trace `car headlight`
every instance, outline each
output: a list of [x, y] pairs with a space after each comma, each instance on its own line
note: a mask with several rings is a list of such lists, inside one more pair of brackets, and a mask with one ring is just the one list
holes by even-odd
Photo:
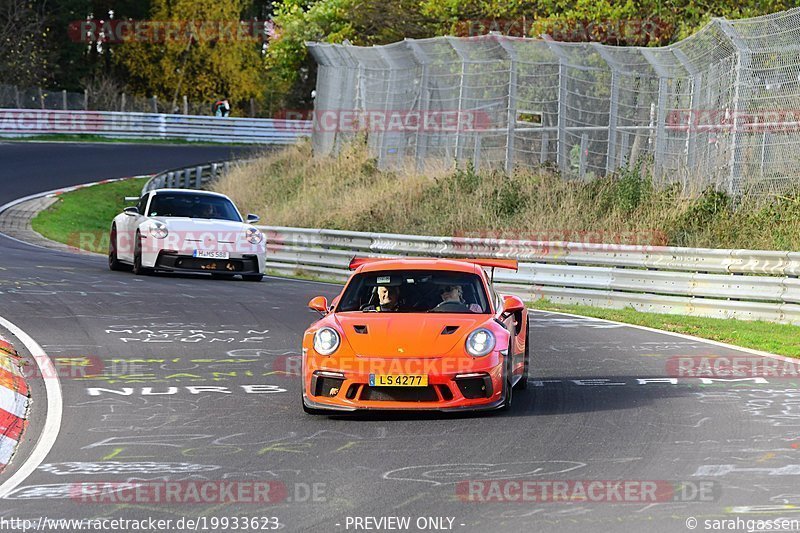
[[329, 327], [324, 327], [315, 332], [313, 345], [316, 352], [325, 356], [330, 355], [336, 351], [340, 344], [340, 337], [337, 331]]
[[159, 221], [153, 221], [150, 225], [149, 230], [149, 234], [153, 237], [157, 239], [163, 239], [167, 237], [169, 232], [167, 226], [163, 223]]
[[254, 245], [260, 244], [263, 240], [263, 233], [254, 227], [248, 227], [245, 231], [245, 237], [248, 242]]
[[490, 330], [483, 328], [479, 328], [469, 334], [466, 340], [466, 349], [469, 354], [476, 357], [486, 356], [488, 354], [494, 349], [496, 341], [494, 334]]

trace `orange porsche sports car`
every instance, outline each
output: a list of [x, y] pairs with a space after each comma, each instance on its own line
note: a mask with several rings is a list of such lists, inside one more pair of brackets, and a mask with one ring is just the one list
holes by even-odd
[[483, 269], [507, 268], [517, 270], [517, 261], [494, 259], [450, 259], [416, 258], [389, 259], [355, 258], [349, 266], [354, 272], [340, 294], [329, 305], [325, 297], [315, 297], [308, 306], [324, 315], [304, 333], [302, 351], [303, 407], [307, 413], [320, 414], [337, 411], [413, 409], [451, 411], [508, 408], [512, 401], [512, 388], [526, 388], [529, 364], [528, 315], [523, 302], [516, 296], [502, 296], [494, 291], [491, 276]]

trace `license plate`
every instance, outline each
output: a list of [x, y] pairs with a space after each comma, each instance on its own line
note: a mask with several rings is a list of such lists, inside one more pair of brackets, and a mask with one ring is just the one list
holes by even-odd
[[369, 386], [388, 386], [411, 387], [428, 387], [428, 375], [392, 375], [370, 374], [369, 381]]
[[198, 258], [217, 259], [221, 259], [225, 260], [229, 259], [229, 252], [225, 251], [215, 251], [195, 250], [192, 257]]

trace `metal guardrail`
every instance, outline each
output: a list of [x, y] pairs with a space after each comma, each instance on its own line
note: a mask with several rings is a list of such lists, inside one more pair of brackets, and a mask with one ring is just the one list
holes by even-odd
[[96, 135], [104, 137], [123, 139], [171, 139], [191, 141], [255, 144], [290, 144], [311, 134], [311, 121], [293, 120], [265, 119], [159, 114], [88, 111], [1, 109], [0, 114], [0, 137], [23, 137], [54, 134], [73, 135]]
[[[557, 303], [580, 304], [611, 308], [632, 307], [639, 311], [800, 324], [800, 252], [686, 248], [673, 247], [407, 235], [272, 226], [258, 226], [267, 235], [266, 269], [291, 276], [302, 273], [339, 281], [345, 281], [350, 273], [348, 266], [353, 256], [390, 257], [410, 256], [515, 258], [520, 261], [519, 272], [497, 271], [494, 277], [499, 287], [526, 300], [545, 298]], [[219, 162], [161, 173], [147, 182], [142, 193], [159, 187], [200, 188], [228, 170], [230, 162]]]
[[231, 161], [221, 161], [166, 171], [153, 176], [144, 186], [141, 193], [143, 195], [152, 190], [162, 188], [188, 188], [200, 189], [230, 170]]
[[632, 307], [640, 311], [739, 319], [800, 323], [800, 254], [788, 252], [700, 249], [670, 247], [500, 240], [368, 233], [269, 226], [261, 226], [268, 239], [266, 268], [286, 274], [305, 273], [338, 280], [347, 279], [349, 260], [356, 254], [376, 257], [417, 256], [515, 258], [521, 261], [519, 272], [496, 271], [495, 279], [500, 287], [527, 300], [547, 298], [553, 302], [579, 304], [613, 308]]

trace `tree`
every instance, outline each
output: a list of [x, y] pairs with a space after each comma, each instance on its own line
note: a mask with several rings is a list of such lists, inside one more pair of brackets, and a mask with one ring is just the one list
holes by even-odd
[[323, 0], [308, 2], [301, 0], [283, 0], [276, 8], [274, 19], [275, 31], [267, 52], [268, 76], [270, 88], [277, 96], [272, 103], [273, 110], [283, 107], [296, 108], [310, 108], [313, 104], [310, 97], [314, 82], [315, 63], [308, 53], [305, 43], [309, 41], [322, 41], [341, 44], [345, 39], [355, 45], [387, 44], [407, 38], [418, 38], [431, 37], [437, 34], [435, 21], [421, 9], [420, 0]]
[[45, 20], [46, 6], [44, 2], [35, 4], [27, 0], [0, 0], [0, 41], [4, 47], [0, 58], [0, 80], [11, 81], [19, 86], [37, 86], [46, 84], [50, 75], [50, 54], [47, 47], [47, 33]]
[[258, 33], [263, 21], [241, 25], [241, 17], [252, 8], [251, 3], [243, 0], [153, 0], [150, 26], [144, 38], [129, 40], [117, 48], [115, 61], [125, 69], [129, 78], [129, 85], [135, 92], [157, 96], [160, 100], [175, 103], [185, 94], [192, 101], [211, 101], [220, 97], [226, 97], [233, 102], [241, 103], [251, 98], [258, 98], [263, 94], [264, 64], [261, 54], [262, 43]]

